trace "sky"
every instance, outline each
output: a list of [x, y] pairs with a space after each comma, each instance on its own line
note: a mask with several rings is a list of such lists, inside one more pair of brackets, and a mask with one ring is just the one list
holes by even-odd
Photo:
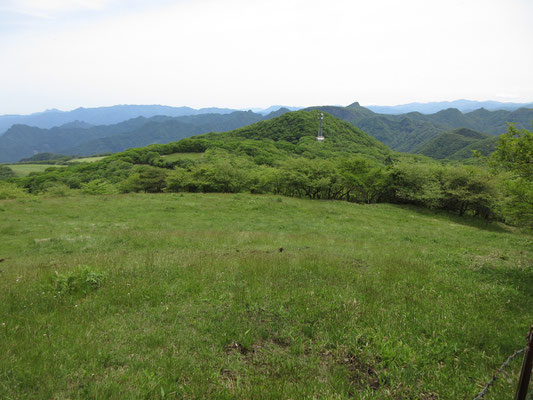
[[393, 105], [413, 102], [446, 101], [459, 99], [533, 102], [533, 0], [521, 0], [240, 0], [0, 0], [0, 114], [25, 114], [53, 108], [64, 110], [120, 104], [162, 104], [170, 106], [252, 108], [281, 104], [293, 106], [346, 105], [358, 100], [362, 105]]

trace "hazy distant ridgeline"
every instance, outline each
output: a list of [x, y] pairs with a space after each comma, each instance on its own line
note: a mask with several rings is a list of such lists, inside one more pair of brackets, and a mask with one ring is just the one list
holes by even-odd
[[[148, 118], [160, 115], [175, 117], [208, 114], [227, 114], [242, 110], [215, 107], [196, 109], [189, 107], [175, 107], [159, 105], [117, 105], [107, 107], [85, 108], [81, 107], [71, 111], [62, 111], [54, 109], [28, 115], [0, 115], [0, 136], [12, 126], [18, 124], [22, 124], [46, 129], [59, 126], [75, 122], [79, 126], [80, 124], [91, 125], [107, 125], [116, 124], [133, 118], [142, 117]], [[284, 108], [293, 111], [301, 108], [299, 107], [287, 107], [275, 105], [264, 109], [252, 109], [255, 113], [266, 115]]]
[[62, 126], [49, 129], [36, 128], [25, 125], [16, 125], [10, 128], [4, 135], [0, 136], [0, 162], [15, 162], [23, 158], [30, 157], [35, 154], [44, 152], [57, 153], [68, 155], [89, 155], [99, 153], [123, 151], [128, 148], [144, 146], [155, 143], [166, 143], [202, 133], [211, 132], [217, 132], [231, 130], [282, 114], [289, 110], [281, 109], [266, 116], [249, 111], [236, 111], [224, 114], [210, 114], [192, 115], [180, 117], [158, 116], [149, 118], [139, 117], [111, 125], [89, 126], [80, 122], [67, 124]]
[[71, 111], [49, 110], [42, 112], [29, 115], [0, 115], [0, 136], [13, 125], [22, 124], [42, 128], [50, 128], [60, 126], [75, 121], [81, 121], [93, 125], [105, 125], [116, 124], [133, 118], [142, 117], [148, 118], [159, 115], [175, 117], [189, 115], [213, 113], [224, 114], [233, 112], [238, 110], [223, 108], [211, 108], [195, 109], [188, 107], [174, 107], [158, 105], [117, 105], [108, 107], [86, 108], [82, 107]]
[[459, 128], [465, 128], [492, 135], [499, 135], [506, 131], [508, 122], [514, 123], [517, 128], [529, 129], [533, 120], [533, 109], [522, 108], [514, 111], [508, 111], [504, 110], [492, 111], [481, 109], [467, 113], [451, 108], [427, 115], [416, 112], [412, 112], [405, 114], [393, 115], [379, 114], [361, 106], [357, 102], [345, 107], [331, 106], [311, 107], [307, 109], [317, 109], [331, 114], [356, 126], [373, 137], [397, 151], [412, 152], [428, 141], [446, 132]]
[[367, 106], [365, 107], [377, 113], [388, 114], [400, 114], [412, 112], [419, 112], [425, 114], [431, 114], [449, 108], [455, 108], [464, 113], [476, 110], [483, 108], [490, 111], [502, 110], [513, 111], [520, 108], [533, 108], [533, 103], [518, 103], [491, 101], [474, 101], [461, 99], [461, 100], [438, 102], [421, 103], [417, 102], [392, 106], [383, 106], [375, 105]]

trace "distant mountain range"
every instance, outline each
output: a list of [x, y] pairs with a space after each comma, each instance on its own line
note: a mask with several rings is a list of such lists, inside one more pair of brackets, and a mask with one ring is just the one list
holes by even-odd
[[[63, 125], [73, 122], [77, 122], [92, 125], [105, 125], [116, 124], [133, 118], [142, 117], [148, 118], [161, 115], [173, 117], [207, 114], [225, 114], [237, 111], [247, 111], [234, 109], [217, 107], [196, 109], [189, 107], [175, 107], [160, 105], [116, 105], [107, 107], [85, 108], [81, 107], [71, 111], [63, 111], [52, 109], [27, 115], [0, 115], [0, 136], [14, 124], [22, 124], [46, 129]], [[400, 114], [414, 112], [425, 114], [431, 114], [446, 109], [455, 108], [462, 112], [468, 112], [483, 108], [490, 111], [499, 110], [513, 111], [519, 108], [533, 108], [533, 103], [509, 103], [493, 101], [486, 101], [457, 100], [448, 102], [411, 103], [402, 105], [390, 106], [380, 106], [376, 105], [366, 106], [366, 108], [376, 113], [387, 114]], [[258, 114], [267, 115], [280, 109], [287, 109], [291, 111], [302, 109], [302, 107], [274, 105], [267, 108], [251, 108], [250, 110]]]
[[[166, 116], [175, 117], [206, 114], [226, 114], [241, 110], [225, 108], [206, 108], [196, 109], [188, 107], [176, 107], [157, 105], [115, 105], [115, 106], [91, 108], [80, 108], [70, 111], [62, 111], [54, 109], [28, 115], [0, 115], [0, 136], [13, 125], [20, 124], [41, 128], [49, 128], [61, 126], [73, 122], [83, 123], [91, 125], [105, 125], [116, 124], [133, 118], [142, 117], [148, 118], [161, 115]], [[272, 106], [265, 109], [254, 109], [253, 111], [259, 114], [266, 115], [282, 108], [286, 108], [292, 111], [300, 108], [297, 107]]]
[[267, 120], [285, 113], [288, 109], [280, 109], [266, 116], [250, 111], [235, 111], [231, 113], [219, 114], [201, 114], [178, 117], [156, 116], [150, 118], [138, 117], [121, 122], [117, 124], [92, 126], [78, 121], [68, 123], [64, 125], [48, 129], [39, 128], [21, 124], [12, 126], [4, 135], [0, 136], [0, 162], [15, 162], [23, 158], [30, 157], [35, 154], [46, 152], [68, 155], [88, 155], [120, 151], [133, 147], [139, 147], [154, 143], [166, 143], [202, 133], [228, 131], [263, 120]]
[[489, 111], [485, 109], [480, 109], [467, 113], [463, 113], [456, 109], [446, 109], [433, 114], [424, 114], [416, 112], [396, 115], [375, 113], [367, 108], [361, 106], [356, 102], [346, 107], [330, 106], [311, 107], [307, 109], [322, 110], [350, 123], [397, 151], [406, 152], [412, 152], [428, 141], [446, 132], [459, 128], [465, 128], [492, 135], [503, 134], [507, 128], [507, 123], [514, 123], [517, 128], [531, 129], [531, 124], [533, 120], [533, 109], [522, 108], [514, 111]]
[[513, 111], [520, 108], [533, 108], [533, 102], [525, 103], [516, 103], [492, 101], [475, 101], [462, 99], [460, 100], [440, 102], [419, 103], [417, 102], [393, 106], [386, 106], [372, 105], [365, 107], [377, 113], [388, 114], [400, 114], [412, 112], [417, 112], [425, 114], [431, 114], [449, 108], [455, 108], [462, 112], [468, 112], [483, 108], [490, 111], [501, 110]]
[[[79, 109], [69, 112], [53, 111], [25, 116], [0, 116], [0, 122], [6, 122], [9, 117], [28, 118], [28, 124], [16, 124], [10, 127], [4, 135], [0, 136], [0, 162], [14, 162], [43, 152], [58, 153], [68, 155], [88, 155], [120, 151], [133, 147], [145, 146], [152, 143], [166, 143], [202, 133], [229, 131], [264, 120], [272, 119], [286, 113], [290, 109], [273, 106], [266, 110], [275, 110], [266, 115], [251, 111], [234, 111], [227, 109], [206, 109], [196, 110], [186, 107], [146, 106], [115, 106], [91, 109]], [[350, 123], [396, 151], [421, 153], [437, 158], [459, 158], [471, 155], [471, 149], [488, 151], [495, 141], [486, 135], [499, 135], [506, 131], [508, 122], [514, 123], [516, 127], [530, 129], [533, 118], [533, 108], [520, 108], [512, 111], [504, 110], [490, 111], [484, 108], [464, 113], [454, 107], [431, 114], [412, 112], [401, 114], [389, 114], [377, 113], [356, 102], [346, 107], [338, 106], [324, 106], [310, 107], [305, 110], [321, 110]], [[65, 122], [51, 128], [31, 127], [29, 123], [51, 124], [61, 119]], [[455, 130], [460, 128], [469, 130], [484, 136], [474, 140], [471, 132]], [[104, 123], [100, 121], [115, 121], [132, 115], [136, 117], [113, 123]], [[324, 129], [327, 137], [329, 127], [325, 124]], [[146, 115], [137, 116], [138, 112]], [[181, 113], [189, 114], [176, 116]]]

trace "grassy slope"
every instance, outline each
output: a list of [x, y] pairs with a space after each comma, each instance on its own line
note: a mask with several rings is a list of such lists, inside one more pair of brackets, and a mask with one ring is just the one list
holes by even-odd
[[68, 161], [68, 163], [90, 163], [94, 162], [99, 161], [107, 157], [108, 156], [93, 156], [91, 157], [75, 158]]
[[[0, 201], [0, 258], [5, 259], [0, 265], [0, 392], [7, 398], [299, 398], [432, 399], [470, 399], [508, 354], [524, 345], [524, 336], [533, 316], [532, 237], [417, 209], [388, 205], [362, 205], [249, 195], [138, 195], [101, 197], [43, 198]], [[102, 270], [106, 276], [101, 288], [87, 295], [57, 295], [48, 283], [54, 271], [65, 274], [81, 264]], [[506, 371], [509, 381], [499, 380], [487, 398], [511, 398], [520, 363], [515, 361]]]
[[62, 165], [36, 164], [5, 164], [14, 171], [16, 177], [23, 177], [28, 175], [33, 172], [42, 172], [48, 168], [53, 167], [65, 167]]

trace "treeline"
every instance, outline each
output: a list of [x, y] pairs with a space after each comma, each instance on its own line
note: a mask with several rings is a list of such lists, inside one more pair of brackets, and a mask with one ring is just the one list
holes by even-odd
[[[265, 155], [259, 152], [255, 157], [242, 150], [236, 153], [223, 148], [208, 148], [198, 160], [185, 159], [169, 162], [157, 151], [157, 145], [145, 150], [132, 150], [108, 158], [105, 162], [82, 164], [67, 168], [50, 168], [45, 172], [17, 180], [19, 184], [31, 193], [67, 194], [69, 190], [76, 190], [88, 194], [99, 194], [141, 192], [155, 193], [162, 192], [174, 192], [269, 193], [302, 198], [369, 203], [386, 202], [404, 204], [414, 204], [430, 208], [448, 210], [462, 215], [467, 214], [477, 215], [487, 219], [498, 218], [500, 213], [497, 178], [482, 168], [469, 166], [445, 166], [432, 162], [400, 157], [390, 157], [383, 162], [360, 155], [348, 156], [337, 159], [308, 158], [304, 156], [295, 156], [268, 164], [264, 163]], [[180, 144], [181, 150], [201, 152], [205, 146], [205, 142], [192, 141]]]

